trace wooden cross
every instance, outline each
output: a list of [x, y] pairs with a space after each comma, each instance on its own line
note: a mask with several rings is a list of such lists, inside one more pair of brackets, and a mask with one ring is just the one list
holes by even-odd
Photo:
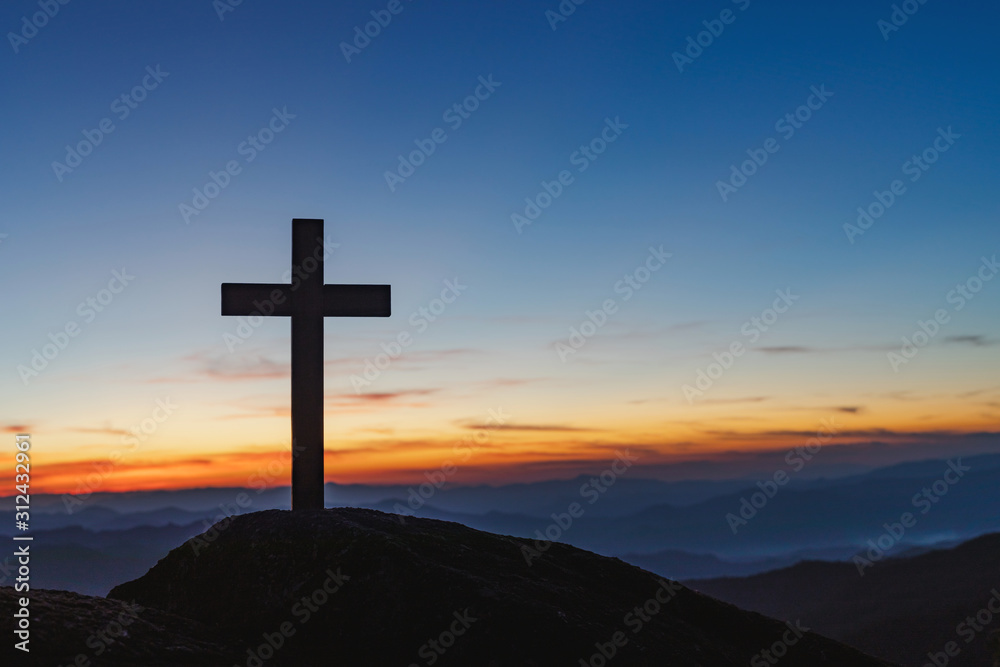
[[323, 285], [324, 243], [322, 219], [293, 219], [292, 250], [292, 283], [286, 284], [222, 283], [222, 316], [268, 316], [291, 317], [291, 411], [293, 452], [299, 452], [292, 460], [292, 510], [324, 509], [324, 317], [390, 317], [390, 285]]

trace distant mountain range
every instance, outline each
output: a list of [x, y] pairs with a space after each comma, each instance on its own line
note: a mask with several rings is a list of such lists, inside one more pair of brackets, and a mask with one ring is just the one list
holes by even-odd
[[[497, 487], [423, 488], [427, 500], [416, 510], [407, 501], [411, 488], [327, 484], [327, 504], [367, 505], [368, 509], [340, 510], [338, 521], [375, 521], [358, 531], [374, 530], [385, 547], [416, 537], [407, 526], [452, 526], [519, 538], [518, 544], [541, 553], [568, 553], [560, 542], [621, 559], [746, 609], [795, 623], [901, 665], [986, 665], [992, 657], [991, 633], [1000, 628], [1000, 533], [1000, 455], [910, 463], [836, 479], [814, 479], [783, 485], [742, 481], [674, 483], [625, 477], [596, 494], [589, 478]], [[288, 507], [288, 487], [264, 489], [204, 489], [93, 495], [80, 510], [68, 514], [60, 497], [38, 497], [33, 506], [32, 586], [103, 596], [126, 580], [162, 577], [163, 554], [190, 552], [197, 536], [212, 542], [235, 525], [251, 525], [268, 511]], [[189, 623], [198, 613], [149, 598], [146, 602], [173, 614], [140, 629], [149, 645], [133, 647], [141, 653], [173, 636], [180, 646], [194, 647], [209, 665], [215, 656], [228, 655], [241, 637], [201, 631]], [[46, 605], [80, 605], [99, 617], [113, 607], [56, 591]], [[7, 555], [0, 564], [0, 586], [11, 585], [15, 566]], [[425, 523], [425, 519], [446, 520], [449, 524]]]
[[[589, 478], [518, 485], [432, 488], [327, 484], [327, 506], [348, 505], [451, 521], [489, 532], [565, 542], [605, 555], [617, 556], [665, 576], [687, 579], [748, 575], [790, 565], [805, 559], [846, 560], [884, 532], [883, 524], [897, 521], [902, 513], [911, 512], [917, 521], [888, 552], [894, 556], [917, 554], [936, 545], [952, 544], [1000, 529], [1000, 480], [1000, 454], [963, 458], [961, 466], [970, 468], [933, 503], [919, 495], [942, 480], [950, 464], [941, 460], [908, 463], [836, 479], [812, 479], [772, 487], [745, 480], [668, 482], [621, 477], [603, 493], [580, 493], [591, 483]], [[59, 496], [33, 496], [32, 526], [39, 546], [39, 585], [90, 594], [106, 594], [116, 571], [137, 576], [153, 565], [166, 549], [201, 532], [226, 515], [289, 507], [288, 487], [263, 490], [224, 488], [125, 493], [96, 493], [71, 514]], [[429, 496], [417, 510], [410, 509], [411, 490]], [[0, 564], [0, 584], [9, 572], [9, 557]], [[567, 516], [574, 503], [580, 507], [575, 517]]]
[[738, 606], [780, 619], [800, 619], [807, 627], [881, 657], [912, 667], [927, 665], [959, 667], [980, 667], [992, 664], [1000, 655], [997, 633], [1000, 629], [1000, 534], [990, 534], [949, 549], [932, 551], [904, 559], [841, 563], [805, 562], [780, 570], [741, 579], [726, 578], [688, 582], [691, 587]]

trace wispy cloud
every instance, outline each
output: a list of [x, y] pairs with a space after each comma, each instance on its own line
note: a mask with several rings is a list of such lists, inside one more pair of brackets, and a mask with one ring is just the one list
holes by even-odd
[[944, 339], [946, 343], [968, 345], [978, 347], [990, 346], [1000, 343], [1000, 339], [991, 340], [982, 335], [958, 335], [956, 336], [949, 336]]
[[[441, 391], [438, 387], [437, 388], [419, 389], [356, 394], [352, 393], [328, 394], [324, 396], [324, 406], [326, 410], [335, 409], [341, 413], [345, 411], [354, 412], [362, 412], [370, 410], [372, 406], [391, 404], [395, 407], [427, 407], [431, 404], [426, 401], [409, 399], [419, 399]], [[290, 417], [290, 402], [277, 399], [272, 395], [242, 398], [238, 403], [226, 403], [229, 408], [237, 407], [245, 412], [222, 416], [218, 419], [254, 419], [268, 417]]]
[[540, 432], [599, 432], [605, 429], [600, 429], [562, 425], [536, 424], [492, 424], [486, 425], [479, 423], [458, 422], [463, 428], [473, 430], [483, 429], [509, 431]]
[[214, 380], [238, 381], [250, 379], [269, 379], [289, 377], [291, 373], [290, 364], [284, 361], [277, 362], [262, 355], [244, 356], [231, 355], [223, 356], [216, 355], [193, 359], [199, 363], [201, 372]]
[[[264, 348], [248, 348], [231, 354], [209, 349], [198, 350], [179, 357], [174, 365], [179, 368], [174, 374], [151, 377], [143, 381], [148, 384], [203, 382], [210, 381], [231, 381], [264, 380], [289, 378], [291, 374], [291, 365], [288, 359], [275, 360], [275, 352]], [[452, 348], [452, 349], [406, 352], [393, 361], [394, 367], [403, 370], [420, 370], [426, 366], [483, 352], [473, 348]], [[324, 362], [324, 367], [346, 372], [350, 369], [364, 368], [365, 358], [360, 356], [331, 358]]]
[[[833, 435], [837, 438], [863, 438], [882, 439], [895, 441], [932, 440], [942, 440], [967, 436], [968, 433], [951, 430], [926, 430], [904, 431], [882, 428], [872, 428], [870, 429], [840, 429]], [[810, 430], [767, 430], [750, 432], [730, 430], [710, 429], [702, 432], [713, 437], [740, 439], [801, 438], [808, 438], [816, 435], [816, 429]]]
[[402, 362], [407, 362], [415, 364], [439, 362], [469, 355], [484, 354], [484, 351], [476, 348], [453, 348], [449, 349], [421, 351], [404, 352], [395, 363]]
[[712, 399], [705, 399], [698, 402], [701, 404], [729, 404], [752, 403], [760, 403], [771, 399], [767, 396], [751, 396], [753, 397]]
[[973, 390], [957, 394], [958, 397], [963, 399], [970, 398], [985, 394], [987, 395], [996, 393], [1000, 393], [1000, 386], [995, 387], [991, 387]]
[[886, 344], [857, 344], [838, 347], [828, 347], [830, 348], [799, 345], [771, 346], [761, 346], [752, 348], [754, 351], [765, 354], [821, 354], [851, 352], [884, 352], [898, 350], [898, 345]]
[[172, 365], [174, 374], [151, 377], [143, 381], [148, 384], [202, 382], [207, 381], [240, 381], [256, 379], [277, 379], [290, 377], [291, 370], [289, 361], [275, 361], [263, 350], [249, 350], [240, 354], [226, 354], [210, 350], [200, 350], [181, 356]]
[[436, 388], [422, 389], [404, 390], [388, 392], [376, 392], [356, 394], [350, 393], [334, 394], [327, 399], [336, 402], [377, 403], [384, 403], [398, 400], [399, 399], [420, 396], [427, 396], [438, 392], [441, 390]]
[[71, 432], [88, 434], [107, 435], [121, 436], [130, 434], [129, 432], [123, 429], [118, 429], [108, 426], [110, 427], [72, 427], [65, 429]]

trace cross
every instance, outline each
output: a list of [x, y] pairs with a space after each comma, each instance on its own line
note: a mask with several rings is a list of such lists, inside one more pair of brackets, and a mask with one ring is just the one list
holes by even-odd
[[324, 317], [388, 317], [391, 313], [389, 285], [323, 285], [324, 243], [322, 219], [292, 219], [292, 282], [288, 284], [223, 283], [221, 287], [221, 310], [223, 316], [275, 316], [291, 318], [291, 411], [293, 452], [297, 452], [292, 461], [292, 510], [324, 509]]

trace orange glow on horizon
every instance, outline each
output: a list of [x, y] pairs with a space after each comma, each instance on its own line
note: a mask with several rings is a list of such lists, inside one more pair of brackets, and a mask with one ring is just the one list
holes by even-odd
[[[601, 430], [569, 434], [511, 427], [491, 432], [469, 428], [449, 437], [403, 439], [390, 436], [344, 443], [325, 451], [326, 481], [343, 484], [406, 485], [426, 481], [425, 473], [455, 467], [448, 481], [458, 484], [496, 484], [539, 481], [593, 473], [616, 457], [615, 450], [633, 448], [643, 454], [636, 468], [640, 477], [643, 467], [695, 461], [736, 461], [741, 455], [783, 451], [806, 444], [810, 438], [823, 433], [823, 424], [835, 424], [835, 433], [823, 443], [849, 445], [877, 440], [899, 445], [926, 440], [929, 431], [951, 436], [996, 430], [985, 418], [958, 426], [957, 419], [925, 424], [920, 431], [887, 428], [856, 414], [828, 415], [818, 419], [814, 414], [783, 420], [784, 428], [743, 429], [707, 428], [701, 423], [673, 423], [671, 441], [664, 443], [664, 428], [652, 424], [632, 432]], [[261, 490], [290, 485], [291, 446], [278, 444], [248, 450], [222, 450], [199, 446], [197, 456], [191, 447], [161, 450], [157, 456], [124, 456], [114, 464], [110, 458], [70, 458], [38, 449], [33, 457], [32, 493], [85, 495], [94, 492], [120, 492], [185, 489], [207, 487], [241, 487]], [[739, 420], [718, 421], [714, 424], [739, 424]]]

